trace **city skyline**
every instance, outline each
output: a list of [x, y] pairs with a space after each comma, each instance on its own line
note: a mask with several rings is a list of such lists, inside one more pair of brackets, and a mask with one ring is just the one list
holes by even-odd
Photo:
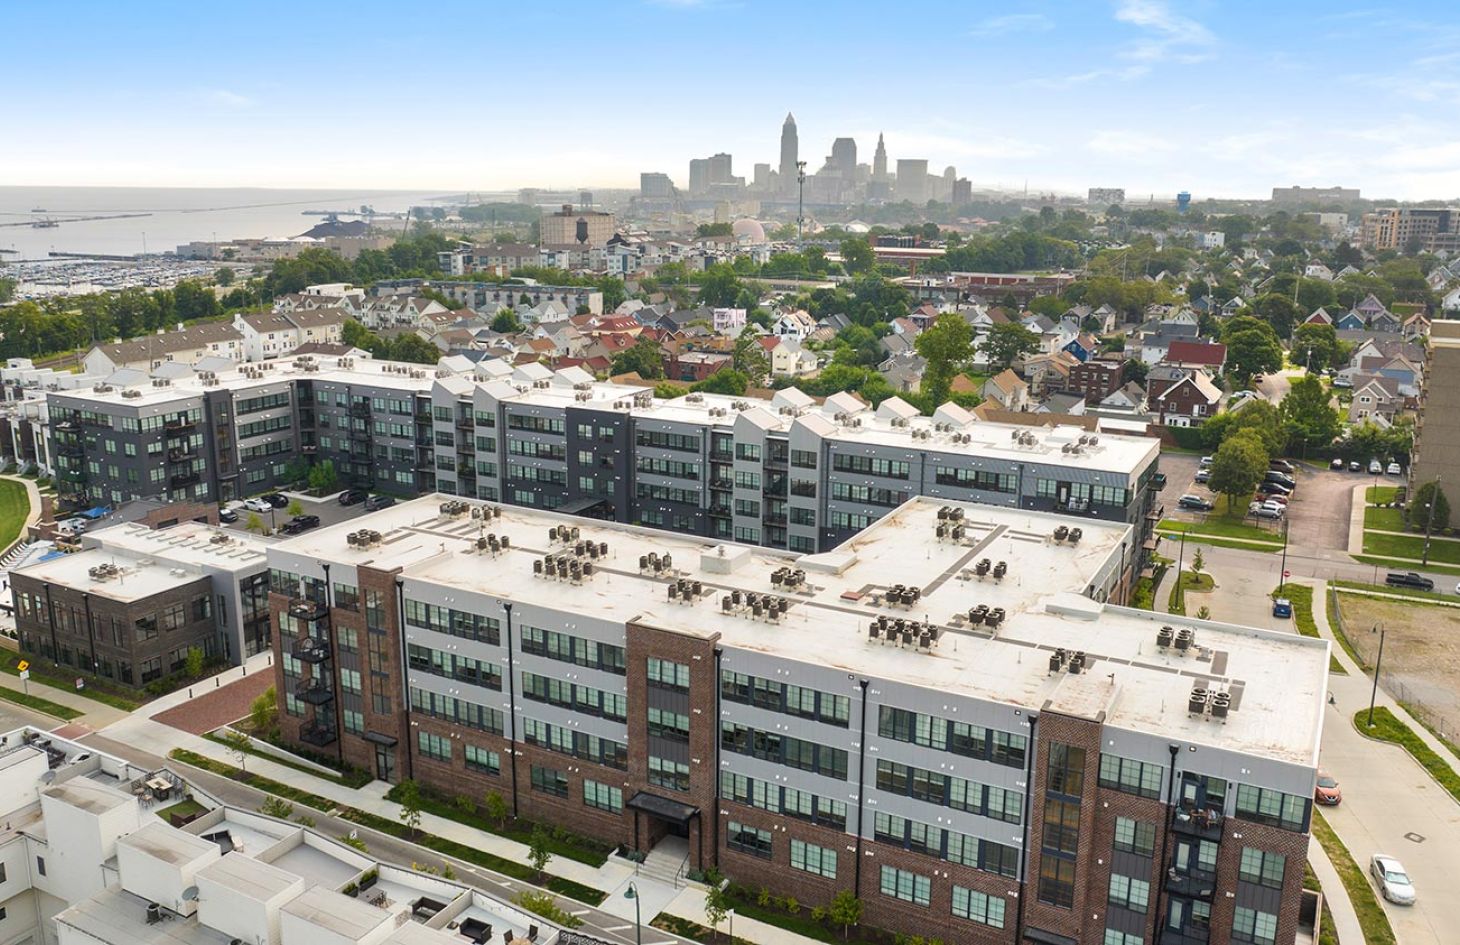
[[[588, 186], [634, 188], [641, 172], [664, 171], [682, 187], [690, 158], [726, 151], [748, 171], [756, 162], [778, 166], [777, 118], [795, 112], [801, 157], [814, 173], [837, 137], [852, 137], [866, 156], [884, 131], [890, 160], [927, 159], [932, 174], [951, 164], [977, 188], [1081, 193], [1089, 186], [1123, 186], [1132, 197], [1189, 190], [1197, 197], [1264, 197], [1274, 185], [1348, 185], [1377, 198], [1443, 198], [1460, 193], [1460, 138], [1447, 116], [1460, 83], [1440, 76], [1460, 55], [1460, 31], [1432, 26], [1439, 4], [1410, 2], [1403, 10], [1337, 9], [1304, 1], [1275, 9], [1142, 0], [1089, 4], [1037, 3], [1006, 14], [930, 2], [878, 26], [873, 47], [864, 28], [828, 17], [819, 3], [774, 11], [759, 1], [659, 0], [622, 8], [576, 8], [568, 22], [560, 11], [517, 9], [492, 13], [492, 31], [526, 40], [492, 45], [494, 82], [532, 74], [532, 91], [470, 105], [442, 92], [448, 71], [385, 68], [408, 50], [416, 66], [452, 49], [442, 38], [487, 26], [485, 11], [447, 3], [430, 23], [394, 24], [386, 4], [366, 3], [350, 9], [355, 36], [391, 36], [390, 43], [329, 44], [340, 7], [266, 7], [247, 21], [201, 16], [145, 25], [125, 9], [85, 3], [59, 42], [57, 21], [39, 7], [10, 11], [14, 34], [28, 36], [0, 72], [9, 88], [25, 89], [31, 75], [46, 75], [45, 85], [7, 101], [13, 127], [26, 129], [0, 158], [0, 180], [24, 185], [334, 187], [456, 189]], [[631, 112], [606, 108], [559, 114], [554, 107], [592, 77], [579, 68], [540, 69], [554, 37], [582, 37], [629, 57], [655, 50], [699, 51], [707, 79], [719, 68], [735, 69], [734, 93], [715, 94], [715, 83], [657, 82]], [[444, 149], [417, 134], [393, 147], [363, 149], [321, 143], [325, 126], [390, 133], [389, 115], [409, 110], [416, 130], [439, 127]], [[1337, 66], [1377, 43], [1399, 49], [1402, 67], [1351, 69]], [[755, 49], [746, 65], [717, 66], [709, 38], [719, 49]], [[260, 143], [294, 138], [308, 143], [259, 159]], [[351, 76], [348, 82], [318, 81], [328, 73]], [[912, 62], [937, 64], [921, 74]]]

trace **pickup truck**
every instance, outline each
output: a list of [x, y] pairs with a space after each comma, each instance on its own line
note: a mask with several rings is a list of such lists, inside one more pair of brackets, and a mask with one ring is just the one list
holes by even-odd
[[1429, 591], [1434, 589], [1434, 581], [1414, 572], [1401, 573], [1397, 572], [1391, 572], [1386, 575], [1386, 585], [1400, 587], [1409, 587]]

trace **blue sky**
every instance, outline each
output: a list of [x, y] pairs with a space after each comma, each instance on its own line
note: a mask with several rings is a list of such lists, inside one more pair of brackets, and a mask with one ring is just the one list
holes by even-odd
[[935, 172], [950, 164], [978, 185], [1082, 192], [1087, 186], [1124, 186], [1131, 196], [1188, 189], [1196, 196], [1262, 196], [1275, 184], [1359, 186], [1368, 197], [1460, 197], [1460, 32], [1449, 5], [1429, 0], [1384, 6], [1361, 0], [1083, 0], [1027, 3], [750, 0], [618, 0], [614, 3], [396, 2], [121, 3], [83, 1], [5, 4], [6, 57], [0, 63], [6, 125], [0, 149], [0, 183], [469, 189], [527, 186], [636, 186], [640, 170], [663, 170], [683, 185], [689, 158], [728, 150], [747, 177], [756, 161], [776, 162], [780, 123], [788, 109], [797, 115], [803, 156], [814, 170], [839, 134], [857, 138], [860, 160], [869, 161], [878, 131], [885, 131], [890, 157], [927, 158]]

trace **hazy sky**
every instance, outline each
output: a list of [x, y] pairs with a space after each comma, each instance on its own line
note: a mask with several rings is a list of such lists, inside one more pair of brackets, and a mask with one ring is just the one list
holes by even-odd
[[746, 177], [756, 161], [776, 162], [780, 123], [789, 109], [798, 117], [802, 155], [814, 171], [838, 135], [855, 136], [861, 161], [870, 161], [878, 130], [885, 132], [890, 157], [927, 158], [934, 173], [951, 164], [977, 185], [1080, 191], [1089, 186], [1124, 186], [1131, 196], [1188, 189], [1196, 196], [1263, 196], [1275, 184], [1359, 186], [1367, 197], [1460, 197], [1460, 33], [1450, 5], [1433, 0], [1374, 6], [1363, 0], [1074, 0], [1067, 2], [696, 0], [393, 2], [118, 3], [81, 0], [65, 3], [4, 3], [6, 54], [0, 61], [0, 183], [466, 189], [530, 186], [636, 186], [640, 170], [662, 170], [684, 185], [689, 158], [728, 150]]

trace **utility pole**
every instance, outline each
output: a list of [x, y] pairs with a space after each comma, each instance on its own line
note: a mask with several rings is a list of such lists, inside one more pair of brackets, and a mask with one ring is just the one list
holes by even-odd
[[1289, 526], [1289, 522], [1285, 513], [1283, 517], [1283, 541], [1282, 560], [1280, 572], [1280, 585], [1287, 582], [1288, 573], [1286, 567], [1286, 557], [1288, 548]]
[[1422, 557], [1422, 566], [1427, 566], [1430, 548], [1433, 523], [1436, 508], [1440, 495], [1440, 483], [1441, 477], [1437, 475], [1427, 507], [1427, 517], [1424, 543]]
[[1386, 632], [1385, 627], [1377, 626], [1371, 629], [1371, 633], [1377, 630], [1380, 635], [1380, 643], [1376, 661], [1371, 691], [1371, 703], [1368, 711], [1367, 728], [1374, 728], [1373, 716], [1377, 690], [1377, 686], [1382, 666], [1382, 657]]
[[798, 244], [803, 240], [804, 218], [804, 185], [806, 178], [805, 169], [806, 161], [797, 161], [798, 206], [797, 225], [797, 232]]

